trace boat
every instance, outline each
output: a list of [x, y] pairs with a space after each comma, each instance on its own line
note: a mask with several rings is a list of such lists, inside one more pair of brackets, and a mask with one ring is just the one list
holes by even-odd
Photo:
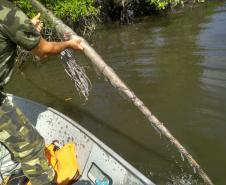
[[[52, 141], [57, 139], [61, 145], [63, 145], [69, 142], [74, 142], [76, 146], [76, 153], [81, 175], [80, 179], [72, 185], [95, 185], [99, 179], [105, 179], [105, 183], [101, 183], [104, 185], [155, 185], [152, 181], [146, 177], [139, 171], [96, 137], [76, 122], [54, 109], [24, 98], [7, 94], [8, 98], [15, 104], [16, 104], [44, 138], [46, 143], [51, 143]], [[5, 147], [1, 144], [0, 151], [1, 164], [0, 169], [4, 175], [12, 169], [19, 168], [20, 165], [11, 160], [11, 156]]]

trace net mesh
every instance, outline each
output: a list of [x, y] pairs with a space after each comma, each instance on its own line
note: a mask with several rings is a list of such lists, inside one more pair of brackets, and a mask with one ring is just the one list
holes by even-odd
[[1, 143], [0, 144], [0, 183], [1, 185], [6, 184], [5, 179], [15, 172], [17, 170], [20, 168], [20, 164], [17, 162], [12, 160], [11, 155], [11, 154], [7, 148]]
[[[63, 65], [66, 72], [70, 78], [74, 83], [76, 89], [79, 94], [80, 98], [85, 100], [86, 102], [88, 99], [90, 90], [92, 86], [91, 82], [86, 74], [85, 70], [82, 66], [78, 64], [78, 62], [73, 53], [70, 49], [66, 49], [60, 53], [60, 57]], [[59, 35], [54, 28], [55, 27], [50, 28], [45, 26], [42, 32], [42, 33], [46, 40], [51, 41], [62, 41], [61, 35], [60, 37]]]
[[90, 81], [85, 72], [84, 68], [78, 64], [71, 50], [67, 49], [61, 52], [61, 60], [65, 69], [66, 72], [70, 78], [74, 83], [76, 89], [81, 97], [82, 97], [86, 100], [88, 100], [88, 98], [91, 85], [92, 86]]
[[[88, 100], [90, 90], [92, 86], [91, 82], [86, 74], [84, 67], [78, 64], [78, 62], [74, 55], [74, 54], [70, 49], [66, 49], [60, 53], [60, 57], [63, 65], [66, 72], [70, 78], [74, 83], [75, 87], [79, 94], [80, 98], [86, 101]], [[50, 27], [44, 26], [44, 27], [42, 31], [42, 36], [48, 41], [62, 41], [61, 36], [58, 35], [54, 27]], [[18, 47], [18, 54], [17, 61], [19, 68], [21, 64], [22, 64], [29, 58], [36, 61], [40, 59], [34, 56], [31, 52], [27, 51], [20, 47]]]

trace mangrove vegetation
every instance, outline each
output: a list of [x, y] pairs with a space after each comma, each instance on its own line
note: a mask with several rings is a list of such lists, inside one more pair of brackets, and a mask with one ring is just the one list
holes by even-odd
[[[62, 20], [69, 26], [73, 28], [76, 32], [80, 34], [85, 35], [91, 31], [95, 29], [96, 25], [101, 22], [117, 21], [124, 24], [132, 23], [136, 17], [152, 15], [153, 14], [159, 14], [178, 7], [183, 8], [187, 4], [191, 5], [199, 2], [203, 2], [203, 0], [106, 0], [69, 0], [38, 0], [49, 9], [58, 17]], [[35, 11], [32, 7], [29, 0], [12, 0], [30, 17], [35, 16]]]

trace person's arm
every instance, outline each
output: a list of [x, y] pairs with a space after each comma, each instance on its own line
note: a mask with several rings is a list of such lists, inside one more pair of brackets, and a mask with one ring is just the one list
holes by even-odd
[[45, 40], [45, 39], [41, 37], [39, 42], [36, 47], [31, 50], [33, 54], [34, 54], [41, 58], [44, 58], [52, 54], [57, 54], [64, 50], [64, 49], [69, 48], [76, 50], [83, 50], [83, 49], [80, 43], [81, 43], [81, 40], [79, 39], [72, 39], [67, 41], [59, 42], [49, 42]]
[[40, 14], [36, 16], [31, 20], [18, 8], [10, 2], [9, 2], [12, 10], [11, 11], [10, 16], [12, 13], [12, 19], [7, 19], [2, 26], [4, 31], [4, 33], [11, 41], [13, 43], [22, 47], [27, 50], [31, 51], [36, 55], [42, 58], [47, 56], [51, 54], [55, 54], [59, 53], [65, 49], [68, 48], [74, 49], [81, 50], [83, 49], [80, 44], [81, 43], [81, 39], [74, 39], [62, 42], [49, 42], [44, 39], [41, 35], [40, 32], [42, 28], [42, 22], [39, 20]]
[[[67, 37], [67, 41], [61, 42], [49, 42], [45, 40], [45, 39], [41, 37], [36, 47], [32, 49], [33, 54], [34, 54], [40, 57], [40, 58], [44, 58], [51, 54], [57, 54], [64, 50], [64, 49], [69, 48], [73, 49], [82, 50], [83, 49], [80, 44], [81, 40], [76, 39], [78, 40], [72, 39], [74, 40], [68, 40], [69, 38], [68, 39]], [[39, 19], [41, 14], [39, 12], [36, 16], [31, 19], [31, 21], [34, 26], [39, 33], [42, 30], [43, 24]]]

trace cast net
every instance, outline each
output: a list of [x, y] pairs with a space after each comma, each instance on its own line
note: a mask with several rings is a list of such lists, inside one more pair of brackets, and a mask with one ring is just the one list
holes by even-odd
[[[90, 90], [92, 86], [91, 82], [86, 74], [84, 67], [79, 64], [77, 60], [73, 51], [69, 49], [65, 49], [67, 50], [62, 51], [60, 55], [61, 60], [65, 70], [67, 74], [74, 83], [75, 87], [79, 94], [80, 98], [86, 101], [88, 100]], [[62, 40], [60, 36], [59, 36], [54, 28], [46, 27], [44, 25], [44, 27], [42, 31], [42, 36], [48, 41], [60, 41]], [[35, 60], [39, 60], [38, 58], [34, 56], [31, 52], [27, 51], [20, 47], [18, 47], [18, 55], [17, 59], [19, 66], [25, 62], [29, 57], [33, 57], [30, 59]]]
[[[7, 178], [18, 170], [19, 170], [21, 166], [20, 163], [16, 162], [17, 161], [12, 160], [12, 156], [8, 149], [1, 143], [0, 144], [0, 184], [2, 185], [7, 184]], [[20, 176], [18, 176], [14, 178], [20, 178]]]
[[84, 68], [78, 64], [71, 50], [67, 49], [61, 52], [61, 60], [65, 69], [66, 72], [70, 78], [74, 83], [76, 89], [81, 97], [82, 97], [86, 100], [88, 100], [89, 93], [91, 85], [91, 83], [85, 72]]
[[[80, 98], [84, 99], [86, 102], [88, 99], [90, 90], [92, 85], [91, 86], [91, 82], [86, 74], [84, 67], [78, 64], [78, 62], [73, 52], [69, 49], [66, 49], [60, 53], [60, 57], [63, 65], [66, 72], [70, 78], [74, 83], [75, 87], [78, 92], [80, 96]], [[59, 36], [54, 28], [50, 28], [44, 27], [43, 32], [43, 36], [49, 41], [62, 41], [62, 40], [61, 36]]]

